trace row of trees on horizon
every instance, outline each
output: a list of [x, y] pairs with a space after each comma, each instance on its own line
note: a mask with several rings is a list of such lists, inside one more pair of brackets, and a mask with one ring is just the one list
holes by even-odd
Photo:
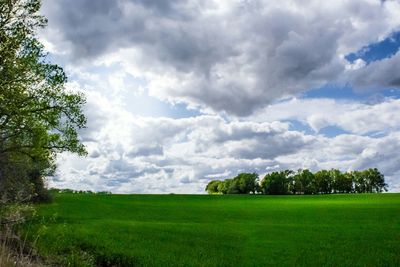
[[336, 169], [326, 170], [321, 170], [314, 173], [307, 169], [299, 169], [298, 171], [286, 170], [269, 173], [267, 173], [260, 182], [258, 173], [241, 173], [235, 177], [223, 180], [214, 180], [209, 182], [204, 190], [211, 194], [260, 194], [277, 195], [300, 194], [324, 194], [347, 193], [379, 193], [387, 190], [387, 185], [385, 182], [384, 175], [376, 168], [370, 168], [362, 171], [356, 171], [342, 172]]

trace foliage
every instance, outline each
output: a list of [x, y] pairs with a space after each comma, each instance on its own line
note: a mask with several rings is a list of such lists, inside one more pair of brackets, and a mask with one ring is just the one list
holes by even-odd
[[210, 194], [240, 194], [259, 193], [273, 195], [300, 194], [320, 194], [343, 193], [379, 193], [387, 190], [387, 185], [384, 180], [384, 176], [376, 167], [361, 171], [352, 171], [344, 173], [336, 169], [327, 170], [323, 170], [313, 173], [307, 169], [300, 169], [296, 172], [290, 170], [286, 170], [277, 172], [267, 173], [259, 183], [257, 173], [242, 173], [233, 178], [222, 181], [218, 180], [214, 180], [208, 183], [205, 190]]
[[222, 182], [218, 180], [216, 180], [209, 182], [208, 185], [207, 185], [205, 190], [210, 194], [217, 194], [219, 193], [219, 189], [218, 188]]
[[366, 192], [371, 193], [375, 192], [379, 193], [383, 191], [383, 190], [387, 191], [386, 186], [387, 186], [384, 179], [384, 175], [383, 174], [379, 172], [377, 168], [371, 168], [363, 171], [361, 176], [362, 176], [365, 184]]
[[315, 193], [314, 182], [314, 174], [307, 169], [299, 169], [297, 173], [294, 175], [295, 185], [295, 192], [293, 193], [307, 194], [311, 194]]
[[262, 193], [266, 194], [277, 195], [284, 195], [289, 193], [289, 185], [291, 181], [292, 177], [293, 171], [289, 170], [284, 170], [286, 171], [274, 172], [265, 175], [261, 182], [260, 186], [262, 191]]
[[258, 174], [254, 173], [241, 173], [235, 177], [231, 179], [227, 179], [224, 181], [215, 180], [208, 183], [205, 190], [210, 194], [247, 194], [252, 193], [254, 194], [260, 190], [258, 180], [259, 179]]
[[242, 173], [240, 174], [233, 179], [237, 181], [238, 186], [238, 190], [240, 194], [247, 194], [251, 193], [255, 194], [258, 189], [259, 175], [255, 173]]
[[57, 153], [67, 151], [84, 155], [86, 150], [79, 140], [77, 131], [85, 126], [86, 120], [81, 110], [85, 100], [82, 94], [68, 91], [64, 87], [67, 80], [66, 76], [62, 68], [46, 61], [46, 56], [41, 45], [35, 36], [37, 29], [46, 25], [46, 19], [38, 13], [40, 6], [40, 0], [0, 0], [0, 7], [0, 150], [0, 186], [3, 197], [14, 200], [12, 196], [22, 195], [23, 200], [32, 195], [30, 200], [44, 200], [49, 197], [45, 195], [42, 177], [51, 174], [54, 169], [54, 160]]
[[315, 185], [315, 189], [317, 193], [318, 192], [322, 194], [328, 194], [332, 192], [334, 186], [333, 183], [330, 173], [328, 170], [320, 170], [314, 174], [315, 182], [314, 180]]
[[35, 211], [32, 205], [24, 204], [11, 204], [5, 205], [5, 203], [0, 200], [0, 266], [39, 266], [38, 261], [34, 259], [32, 248], [27, 244], [25, 239], [21, 238], [17, 233], [18, 233], [17, 229], [27, 221], [34, 217]]

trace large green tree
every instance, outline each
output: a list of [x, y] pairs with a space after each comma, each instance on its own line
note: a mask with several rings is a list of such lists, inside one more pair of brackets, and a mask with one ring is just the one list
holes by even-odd
[[315, 187], [317, 192], [320, 193], [325, 194], [329, 194], [331, 193], [333, 188], [333, 183], [331, 175], [330, 177], [330, 172], [327, 170], [321, 170], [317, 172], [316, 172], [314, 176], [315, 180]]
[[238, 187], [238, 190], [240, 194], [247, 194], [252, 193], [254, 194], [258, 191], [258, 187], [259, 177], [257, 173], [240, 173], [239, 175], [234, 178], [234, 179], [237, 183]]
[[9, 178], [31, 184], [34, 188], [40, 186], [42, 177], [52, 171], [54, 159], [57, 153], [67, 151], [82, 155], [86, 153], [84, 147], [78, 137], [78, 130], [85, 127], [86, 119], [82, 111], [85, 99], [82, 94], [66, 90], [65, 85], [67, 78], [62, 68], [47, 61], [43, 46], [36, 37], [36, 31], [46, 25], [46, 19], [39, 14], [40, 0], [0, 0], [0, 141], [0, 183], [5, 184], [9, 183]]
[[341, 173], [340, 171], [336, 170], [336, 173], [338, 173], [334, 175], [335, 183], [335, 187], [337, 192], [342, 193], [350, 193], [354, 191], [353, 186], [353, 176], [349, 173]]
[[265, 194], [278, 195], [284, 195], [289, 193], [289, 185], [291, 181], [293, 175], [293, 171], [289, 170], [283, 170], [285, 171], [275, 172], [269, 173], [265, 175], [260, 184], [262, 192]]
[[314, 179], [314, 174], [310, 171], [307, 169], [299, 169], [295, 175], [294, 174], [295, 189], [296, 193], [303, 194], [314, 194], [316, 193]]
[[240, 173], [235, 177], [231, 179], [226, 179], [223, 181], [216, 180], [210, 181], [207, 185], [205, 189], [209, 194], [214, 194], [218, 193], [223, 194], [247, 194], [251, 193], [256, 194], [254, 193], [260, 192], [259, 181], [259, 177], [257, 173]]
[[364, 186], [366, 190], [365, 191], [369, 193], [377, 192], [378, 193], [385, 191], [387, 191], [387, 184], [385, 183], [384, 176], [377, 168], [369, 168], [369, 169], [362, 171], [362, 175], [364, 178], [365, 185]]
[[216, 194], [220, 193], [220, 189], [221, 185], [223, 182], [218, 180], [211, 180], [207, 185], [205, 189], [205, 192], [206, 190], [208, 194]]

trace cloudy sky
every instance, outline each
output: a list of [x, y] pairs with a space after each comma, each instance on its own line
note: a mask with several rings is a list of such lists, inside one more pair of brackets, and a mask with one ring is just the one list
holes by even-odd
[[43, 0], [42, 12], [49, 20], [48, 26], [38, 34], [49, 55], [47, 59], [64, 67], [69, 77], [68, 90], [85, 92], [87, 99], [85, 110], [88, 121], [87, 128], [80, 133], [89, 153], [85, 159], [67, 153], [60, 156], [58, 174], [49, 181], [50, 186], [92, 190], [107, 190], [117, 193], [202, 193], [209, 180], [230, 178], [240, 172], [257, 172], [262, 175], [273, 170], [308, 168], [312, 170], [335, 168], [345, 171], [377, 167], [383, 172], [392, 191], [400, 192], [400, 1], [358, 0], [319, 1], [217, 0], [114, 0]]

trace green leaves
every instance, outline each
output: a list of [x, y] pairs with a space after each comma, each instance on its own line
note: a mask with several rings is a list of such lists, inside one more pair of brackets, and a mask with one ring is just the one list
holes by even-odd
[[215, 180], [208, 183], [205, 190], [210, 194], [249, 194], [250, 192], [254, 193], [259, 190], [258, 179], [258, 174], [254, 173], [241, 173], [235, 177], [231, 179], [227, 179], [223, 181]]
[[[45, 62], [45, 55], [43, 47], [33, 35], [37, 28], [45, 25], [46, 19], [39, 15], [40, 1], [36, 0], [25, 1], [16, 0], [14, 1], [0, 1], [1, 14], [0, 19], [0, 35], [2, 41], [0, 47], [0, 75], [2, 79], [0, 83], [0, 103], [1, 107], [0, 114], [0, 133], [3, 142], [1, 145], [4, 151], [8, 149], [6, 143], [13, 143], [15, 147], [18, 143], [25, 148], [30, 146], [35, 147], [39, 140], [43, 140], [42, 147], [58, 152], [69, 151], [84, 154], [84, 147], [79, 143], [77, 131], [85, 126], [86, 120], [82, 112], [82, 106], [86, 103], [82, 94], [69, 93], [63, 88], [67, 78], [62, 68], [56, 65]], [[41, 134], [46, 137], [39, 137], [37, 133], [38, 128], [42, 129]], [[37, 134], [32, 135], [33, 131]]]
[[254, 173], [242, 173], [231, 179], [225, 179], [224, 181], [214, 180], [208, 183], [205, 190], [210, 194], [244, 194], [260, 192], [264, 194], [273, 195], [300, 194], [320, 194], [343, 193], [379, 193], [387, 190], [387, 185], [382, 174], [375, 168], [371, 168], [363, 171], [352, 171], [343, 173], [336, 169], [327, 170], [323, 170], [313, 173], [307, 169], [300, 169], [296, 172], [289, 170], [285, 170], [277, 172], [267, 173], [259, 184], [258, 178], [258, 174]]
[[[17, 176], [24, 180], [24, 173], [30, 173], [30, 168], [38, 169], [41, 174], [46, 173], [46, 169], [52, 168], [52, 164], [57, 153], [68, 151], [84, 156], [86, 152], [78, 137], [78, 131], [85, 127], [86, 119], [82, 111], [85, 101], [84, 94], [69, 92], [64, 87], [67, 80], [66, 74], [60, 66], [46, 62], [46, 54], [43, 49], [43, 45], [36, 39], [35, 33], [38, 28], [46, 25], [46, 19], [38, 13], [40, 6], [40, 0], [0, 0], [0, 138], [0, 163], [15, 164], [15, 169], [25, 165], [28, 170]], [[0, 180], [8, 176], [7, 169], [0, 167]], [[23, 161], [27, 164], [19, 164]]]

